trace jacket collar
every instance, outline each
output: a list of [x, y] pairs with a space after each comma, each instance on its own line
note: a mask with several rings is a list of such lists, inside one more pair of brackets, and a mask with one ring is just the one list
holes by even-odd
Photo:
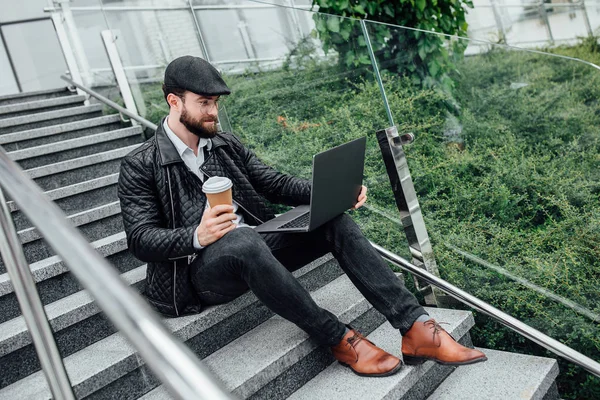
[[[169, 165], [170, 164], [183, 162], [177, 149], [166, 133], [163, 125], [165, 121], [166, 117], [163, 117], [158, 125], [158, 127], [155, 134], [156, 142], [161, 160], [161, 166]], [[211, 151], [214, 151], [218, 147], [225, 145], [227, 143], [218, 134], [212, 139], [212, 147]]]

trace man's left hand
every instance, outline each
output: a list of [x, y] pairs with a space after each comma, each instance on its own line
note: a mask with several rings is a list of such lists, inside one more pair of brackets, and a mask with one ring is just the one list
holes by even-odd
[[358, 197], [358, 201], [357, 204], [351, 209], [357, 209], [364, 205], [367, 200], [367, 194], [366, 196], [367, 191], [367, 187], [363, 185], [360, 193]]

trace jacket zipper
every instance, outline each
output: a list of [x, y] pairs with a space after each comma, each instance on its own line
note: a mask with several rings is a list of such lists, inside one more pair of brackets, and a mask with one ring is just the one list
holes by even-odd
[[[235, 200], [239, 207], [241, 208], [247, 213], [261, 223], [261, 224], [265, 222], [263, 221], [245, 208], [238, 199], [234, 197], [233, 200]], [[200, 169], [204, 174], [210, 178], [211, 177], [212, 177], [204, 168], [200, 167]]]
[[[174, 266], [173, 273], [173, 304], [175, 308], [176, 315], [179, 316], [179, 313], [176, 300], [176, 289], [177, 269], [177, 265], [176, 261], [173, 261]], [[171, 183], [170, 172], [169, 168], [167, 166], [167, 178], [169, 189], [172, 213], [172, 221], [173, 229], [175, 229], [175, 222], [174, 207], [173, 200]], [[179, 257], [182, 258], [184, 257]]]

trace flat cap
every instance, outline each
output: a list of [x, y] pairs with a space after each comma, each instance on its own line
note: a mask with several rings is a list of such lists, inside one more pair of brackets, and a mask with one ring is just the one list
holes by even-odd
[[231, 91], [222, 78], [218, 70], [205, 60], [201, 58], [187, 55], [177, 58], [169, 63], [165, 71], [164, 82], [165, 86], [187, 90], [199, 95], [213, 96], [224, 95], [229, 95]]

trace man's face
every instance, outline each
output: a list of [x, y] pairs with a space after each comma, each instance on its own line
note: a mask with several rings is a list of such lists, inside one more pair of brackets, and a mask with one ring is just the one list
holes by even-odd
[[213, 138], [217, 132], [217, 121], [218, 111], [217, 102], [220, 96], [203, 96], [190, 92], [186, 92], [182, 100], [182, 109], [180, 115], [180, 122], [192, 133], [201, 138]]

